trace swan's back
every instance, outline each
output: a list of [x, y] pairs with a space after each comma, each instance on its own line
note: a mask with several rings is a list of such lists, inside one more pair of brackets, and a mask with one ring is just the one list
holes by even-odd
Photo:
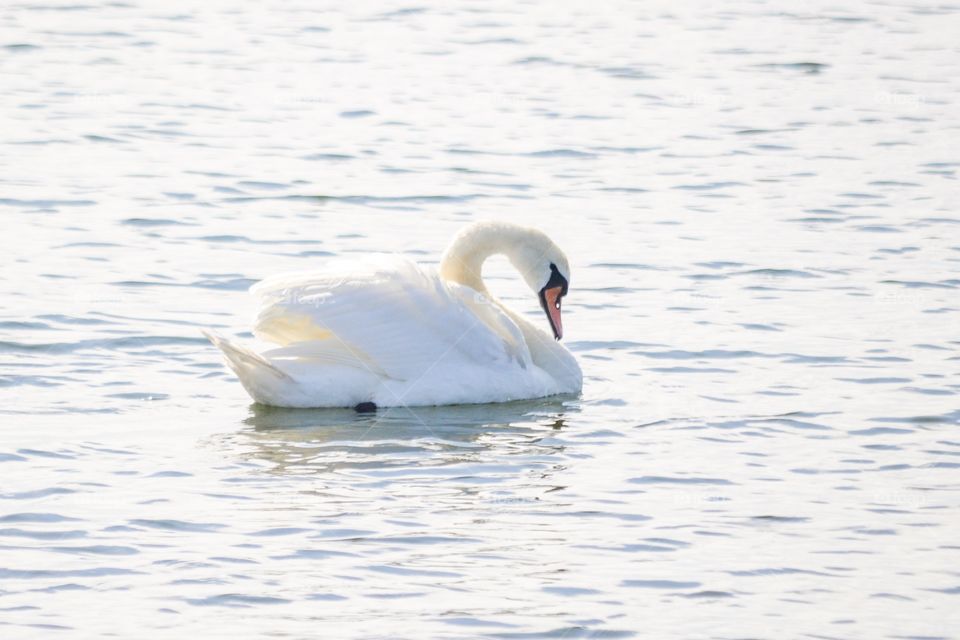
[[500, 367], [512, 361], [524, 367], [529, 357], [521, 336], [507, 316], [494, 305], [484, 302], [469, 289], [443, 281], [434, 274], [405, 259], [393, 258], [370, 264], [364, 269], [336, 273], [297, 274], [264, 281], [251, 289], [261, 302], [253, 332], [262, 340], [285, 346], [301, 342], [328, 341], [342, 345], [354, 352], [359, 366], [366, 364], [393, 379], [409, 379], [447, 360]]

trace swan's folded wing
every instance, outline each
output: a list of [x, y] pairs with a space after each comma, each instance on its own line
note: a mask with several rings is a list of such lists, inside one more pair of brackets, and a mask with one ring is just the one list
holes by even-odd
[[329, 340], [339, 343], [355, 357], [356, 364], [398, 380], [413, 379], [439, 367], [482, 366], [500, 367], [529, 366], [530, 356], [519, 329], [498, 306], [482, 299], [472, 289], [444, 283], [437, 276], [404, 259], [391, 259], [360, 269], [333, 273], [280, 276], [261, 282], [250, 290], [260, 298], [261, 304], [254, 331], [258, 338], [289, 347], [295, 353], [298, 343]]

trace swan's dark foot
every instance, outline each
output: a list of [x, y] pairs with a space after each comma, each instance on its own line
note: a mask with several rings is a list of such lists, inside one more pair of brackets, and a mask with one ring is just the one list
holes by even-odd
[[357, 413], [375, 413], [377, 410], [377, 405], [372, 402], [361, 402], [354, 407]]

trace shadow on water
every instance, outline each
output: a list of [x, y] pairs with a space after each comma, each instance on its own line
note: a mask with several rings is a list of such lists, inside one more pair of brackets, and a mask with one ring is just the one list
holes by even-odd
[[497, 404], [383, 408], [374, 413], [358, 413], [351, 409], [284, 409], [255, 404], [250, 406], [250, 415], [242, 422], [249, 427], [236, 434], [234, 442], [242, 447], [244, 457], [273, 463], [277, 472], [313, 473], [347, 469], [364, 469], [446, 465], [478, 461], [495, 462], [502, 455], [554, 455], [564, 448], [558, 437], [567, 427], [569, 419], [580, 412], [580, 400], [559, 396], [548, 398]]

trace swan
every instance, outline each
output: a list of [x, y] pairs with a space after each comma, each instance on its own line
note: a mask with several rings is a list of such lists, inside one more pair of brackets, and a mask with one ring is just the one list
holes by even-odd
[[[372, 261], [360, 268], [280, 275], [258, 282], [250, 290], [259, 303], [253, 335], [271, 346], [259, 351], [207, 330], [203, 333], [216, 346], [253, 400], [260, 404], [292, 408], [351, 407], [364, 412], [381, 407], [492, 403], [581, 392], [583, 374], [574, 356], [559, 342], [563, 335], [561, 303], [568, 290], [570, 272], [567, 257], [543, 231], [507, 222], [483, 221], [466, 226], [452, 239], [436, 270], [397, 256]], [[484, 260], [495, 254], [505, 255], [539, 299], [552, 334], [548, 334], [490, 294], [481, 277]]]

